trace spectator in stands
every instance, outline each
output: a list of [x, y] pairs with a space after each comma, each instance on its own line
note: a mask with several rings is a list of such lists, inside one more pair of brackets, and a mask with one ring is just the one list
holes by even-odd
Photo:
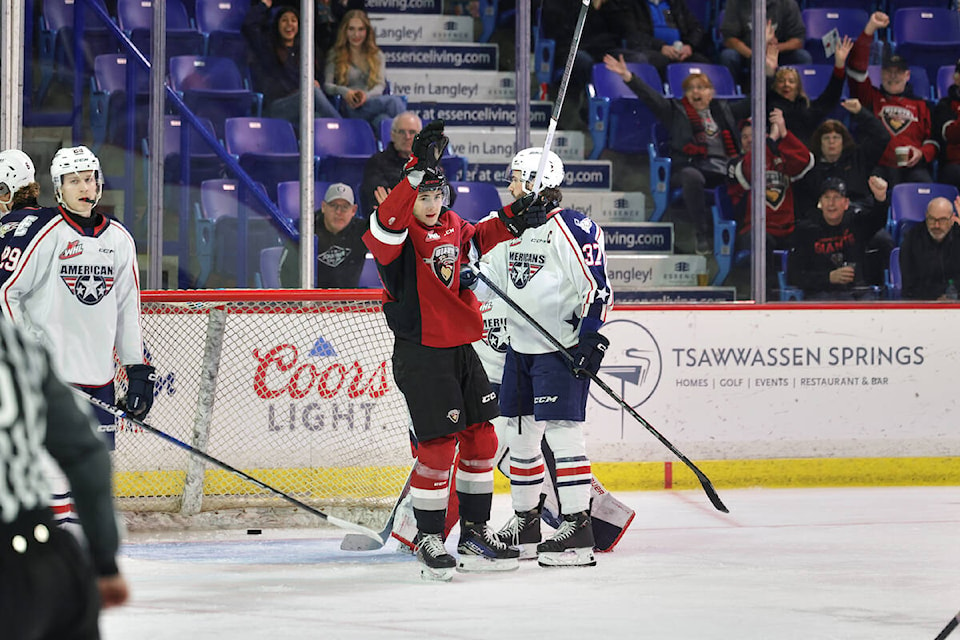
[[393, 119], [391, 129], [391, 141], [384, 150], [373, 155], [365, 166], [361, 191], [361, 202], [367, 214], [383, 200], [396, 183], [403, 167], [410, 157], [413, 139], [423, 128], [421, 119], [415, 112], [405, 111]]
[[831, 78], [821, 95], [812, 101], [805, 93], [800, 74], [795, 67], [779, 67], [776, 47], [769, 47], [766, 62], [767, 73], [771, 81], [767, 95], [767, 111], [778, 108], [783, 112], [787, 129], [807, 145], [815, 129], [840, 102], [845, 74], [846, 60], [853, 46], [853, 40], [845, 36], [836, 48], [835, 61]]
[[960, 116], [960, 70], [960, 59], [955, 66], [953, 77], [953, 83], [949, 88], [947, 94], [942, 97], [934, 109], [932, 126], [934, 135], [938, 139], [941, 149], [941, 153], [938, 174], [938, 182], [955, 185], [960, 189]]
[[906, 299], [931, 300], [947, 300], [946, 290], [951, 282], [960, 287], [960, 217], [956, 214], [960, 204], [959, 197], [952, 206], [947, 198], [939, 197], [931, 200], [927, 207], [924, 225], [917, 224], [907, 230], [901, 242], [900, 263], [902, 278], [902, 297]]
[[622, 50], [625, 59], [632, 62], [646, 62], [656, 67], [662, 78], [666, 81], [666, 66], [675, 62], [693, 62], [712, 63], [713, 44], [709, 34], [690, 9], [685, 0], [609, 0], [602, 10], [607, 16], [605, 23], [608, 28], [608, 33], [616, 38], [616, 50]]
[[[251, 68], [256, 89], [264, 94], [265, 114], [270, 117], [279, 118], [292, 122], [296, 129], [299, 125], [300, 105], [300, 67], [299, 14], [295, 7], [284, 6], [271, 13], [273, 0], [263, 0], [251, 7], [242, 26], [242, 30], [250, 45], [253, 56]], [[317, 75], [313, 82], [314, 112], [317, 117], [341, 117], [337, 111], [320, 88], [323, 75]], [[322, 69], [322, 52], [316, 50], [317, 70]]]
[[[749, 0], [727, 0], [720, 28], [724, 46], [719, 55], [719, 62], [728, 68], [736, 81], [742, 85], [747, 86], [749, 67], [752, 56], [752, 20], [753, 2]], [[796, 0], [766, 0], [767, 19], [774, 31], [774, 41], [767, 44], [777, 48], [779, 65], [804, 64], [812, 64], [812, 56], [803, 48], [806, 33], [799, 7]]]
[[[326, 191], [319, 211], [315, 212], [314, 226], [317, 240], [316, 255], [316, 288], [357, 288], [367, 251], [361, 237], [369, 226], [365, 219], [355, 217], [358, 208], [353, 191], [347, 184], [333, 183]], [[300, 288], [300, 259], [299, 246], [288, 241], [282, 254], [280, 272], [281, 287], [289, 288]]]
[[[939, 151], [939, 144], [931, 137], [931, 117], [925, 100], [912, 94], [908, 88], [910, 72], [906, 61], [899, 55], [887, 56], [881, 63], [881, 88], [876, 88], [871, 84], [867, 74], [870, 47], [877, 29], [886, 28], [891, 23], [887, 14], [878, 11], [871, 15], [863, 31], [856, 41], [848, 62], [848, 79], [852, 97], [858, 98], [866, 109], [870, 109], [890, 131], [891, 138], [875, 172], [886, 180], [891, 188], [901, 182], [932, 182], [928, 163], [933, 162]], [[902, 148], [902, 156], [898, 159], [897, 148]]]
[[883, 154], [891, 137], [889, 131], [868, 109], [864, 109], [858, 99], [852, 98], [840, 103], [850, 113], [862, 143], [857, 143], [845, 125], [838, 120], [828, 119], [818, 126], [811, 137], [809, 144], [817, 163], [804, 178], [795, 185], [799, 212], [804, 213], [815, 209], [823, 181], [829, 177], [841, 178], [847, 186], [848, 195], [852, 206], [869, 206], [872, 202], [872, 196], [868, 184], [868, 178]]
[[874, 201], [873, 207], [851, 208], [846, 185], [840, 178], [829, 177], [823, 183], [817, 212], [811, 214], [799, 224], [795, 235], [790, 267], [788, 271], [791, 283], [803, 289], [805, 299], [822, 300], [862, 300], [877, 299], [877, 290], [869, 285], [863, 274], [867, 244], [877, 231], [885, 225], [888, 207], [887, 184], [882, 178], [871, 176], [869, 182]]
[[[0, 216], [19, 209], [28, 208], [38, 208], [39, 186], [35, 179], [35, 168], [33, 162], [27, 154], [17, 149], [8, 149], [0, 153]], [[0, 242], [6, 234], [0, 228]]]
[[727, 166], [730, 160], [741, 156], [740, 139], [736, 124], [738, 120], [726, 101], [713, 100], [714, 86], [706, 74], [696, 73], [688, 75], [682, 84], [684, 95], [679, 99], [668, 99], [630, 72], [622, 55], [618, 57], [606, 54], [604, 61], [607, 69], [619, 75], [630, 88], [651, 110], [669, 131], [673, 167], [670, 187], [681, 187], [686, 215], [684, 221], [695, 229], [697, 253], [706, 254], [710, 252], [712, 241], [712, 218], [705, 202], [705, 189], [725, 185], [727, 178]]
[[342, 108], [346, 117], [366, 120], [372, 126], [374, 133], [378, 132], [382, 119], [396, 117], [406, 108], [400, 96], [385, 95], [386, 82], [385, 78], [386, 68], [383, 54], [377, 45], [373, 28], [365, 11], [354, 10], [347, 13], [340, 25], [336, 42], [328, 55], [325, 73], [326, 78], [325, 91], [331, 95], [338, 95], [343, 99]]

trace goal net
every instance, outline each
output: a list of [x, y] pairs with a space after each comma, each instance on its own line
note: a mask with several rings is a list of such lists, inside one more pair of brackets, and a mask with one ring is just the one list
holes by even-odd
[[[411, 465], [406, 405], [394, 382], [391, 361], [394, 340], [381, 312], [380, 291], [234, 291], [144, 292], [142, 306], [144, 344], [147, 360], [157, 368], [156, 399], [147, 421], [152, 426], [318, 509], [371, 526], [384, 523], [389, 509], [402, 488]], [[118, 426], [114, 457], [116, 502], [130, 523], [131, 513], [160, 512], [189, 516], [223, 510], [289, 507], [289, 503], [245, 480], [204, 461], [162, 439], [127, 422]]]

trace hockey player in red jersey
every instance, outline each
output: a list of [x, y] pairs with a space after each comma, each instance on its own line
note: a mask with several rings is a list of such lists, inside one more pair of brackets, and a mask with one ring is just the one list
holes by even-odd
[[[494, 458], [498, 442], [490, 420], [499, 414], [497, 400], [471, 343], [481, 338], [482, 324], [478, 301], [472, 291], [460, 285], [460, 267], [495, 245], [544, 222], [524, 210], [534, 198], [525, 198], [503, 209], [499, 218], [471, 225], [443, 204], [448, 185], [438, 162], [447, 144], [442, 120], [434, 120], [414, 140], [412, 154], [401, 179], [371, 218], [370, 229], [363, 239], [374, 256], [384, 288], [383, 309], [388, 325], [396, 336], [392, 360], [398, 389], [404, 394], [418, 442], [417, 457], [410, 483], [418, 532], [414, 543], [424, 579], [451, 580], [455, 566], [459, 571], [493, 571], [517, 569], [519, 552], [498, 540], [488, 526], [492, 499]], [[457, 561], [445, 549], [443, 535], [451, 468], [458, 445], [460, 454], [455, 473], [460, 509], [461, 526]]]
[[[935, 160], [939, 152], [939, 143], [933, 139], [931, 129], [931, 116], [926, 101], [908, 90], [907, 85], [910, 79], [910, 72], [906, 61], [899, 55], [888, 56], [881, 63], [881, 88], [873, 87], [867, 74], [869, 52], [876, 30], [888, 27], [890, 23], [890, 16], [878, 10], [870, 16], [849, 57], [847, 73], [852, 96], [858, 98], [864, 106], [872, 111], [890, 132], [891, 138], [875, 172], [887, 181], [890, 188], [901, 182], [932, 182], [929, 164]], [[908, 152], [905, 158], [898, 160], [896, 152], [897, 147], [906, 147]]]

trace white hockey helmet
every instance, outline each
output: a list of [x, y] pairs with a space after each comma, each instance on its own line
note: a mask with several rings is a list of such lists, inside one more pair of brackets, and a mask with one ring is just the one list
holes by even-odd
[[[513, 158], [508, 169], [508, 175], [511, 179], [514, 171], [520, 171], [520, 177], [524, 184], [535, 181], [536, 175], [542, 156], [542, 148], [532, 147], [519, 151]], [[564, 180], [564, 167], [560, 156], [549, 150], [541, 185], [546, 188], [558, 188]]]
[[79, 146], [75, 147], [62, 148], [55, 153], [51, 165], [51, 175], [57, 200], [63, 206], [61, 190], [62, 186], [62, 176], [73, 173], [78, 173], [91, 170], [95, 172], [95, 176], [98, 186], [95, 205], [100, 199], [104, 182], [102, 170], [97, 156], [86, 146]]
[[30, 157], [22, 151], [17, 149], [9, 149], [0, 152], [0, 184], [6, 187], [8, 193], [13, 194], [20, 189], [27, 186], [35, 181], [35, 169], [34, 164]]

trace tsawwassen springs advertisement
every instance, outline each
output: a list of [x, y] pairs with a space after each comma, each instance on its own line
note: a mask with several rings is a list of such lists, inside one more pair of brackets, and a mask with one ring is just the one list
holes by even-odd
[[[791, 457], [944, 455], [957, 452], [960, 438], [950, 417], [957, 404], [955, 368], [960, 349], [945, 327], [956, 320], [950, 310], [776, 310], [628, 311], [611, 313], [602, 331], [612, 341], [598, 375], [629, 405], [690, 457], [721, 459]], [[588, 440], [597, 460], [665, 459], [663, 447], [609, 395], [593, 384], [588, 409]]]

